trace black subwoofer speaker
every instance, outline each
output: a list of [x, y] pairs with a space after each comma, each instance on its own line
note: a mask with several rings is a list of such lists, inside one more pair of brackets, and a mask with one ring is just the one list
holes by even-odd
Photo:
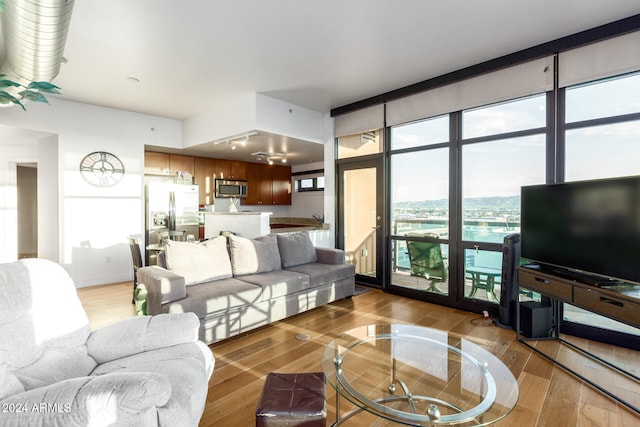
[[520, 233], [512, 233], [504, 237], [502, 250], [503, 254], [502, 259], [501, 289], [500, 294], [500, 301], [498, 323], [499, 326], [515, 329], [515, 318], [516, 304], [519, 294], [517, 280], [516, 268], [519, 264], [520, 260]]
[[533, 301], [528, 301], [520, 303], [520, 333], [528, 338], [540, 338], [549, 336], [549, 333], [552, 328], [553, 324], [552, 307], [548, 305]]

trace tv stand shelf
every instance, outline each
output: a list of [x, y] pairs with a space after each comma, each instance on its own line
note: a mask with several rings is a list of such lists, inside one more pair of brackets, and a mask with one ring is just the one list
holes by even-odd
[[606, 317], [640, 328], [640, 286], [618, 282], [593, 280], [587, 275], [585, 280], [595, 284], [584, 283], [579, 275], [573, 280], [560, 272], [560, 276], [533, 266], [522, 266], [517, 268], [517, 280], [518, 286], [551, 298], [552, 303], [553, 325], [550, 336], [541, 338], [537, 337], [521, 337], [520, 314], [520, 303], [516, 303], [516, 334], [517, 340], [555, 364], [561, 367], [602, 392], [636, 412], [640, 414], [640, 409], [572, 369], [527, 342], [548, 339], [560, 341], [596, 361], [640, 383], [640, 378], [633, 374], [561, 338], [560, 333], [561, 314], [560, 303], [564, 302]]
[[594, 281], [598, 286], [569, 279], [524, 266], [518, 268], [518, 282], [520, 286], [527, 289], [573, 305], [636, 327], [640, 328], [640, 286], [633, 285], [616, 282]]

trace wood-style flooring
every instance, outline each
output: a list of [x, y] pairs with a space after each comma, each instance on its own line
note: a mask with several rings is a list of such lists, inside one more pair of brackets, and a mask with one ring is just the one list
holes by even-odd
[[[324, 346], [339, 333], [361, 325], [387, 323], [410, 323], [439, 329], [463, 336], [493, 353], [509, 367], [519, 383], [520, 393], [518, 404], [511, 414], [496, 424], [497, 426], [538, 427], [604, 426], [619, 427], [640, 426], [640, 415], [617, 403], [549, 362], [517, 341], [514, 331], [483, 323], [479, 315], [372, 290], [349, 299], [341, 300], [239, 336], [211, 345], [216, 361], [205, 409], [200, 426], [254, 426], [256, 405], [266, 376], [269, 372], [302, 372], [321, 371], [321, 357]], [[94, 329], [132, 316], [131, 282], [79, 289], [78, 293]], [[551, 341], [541, 341], [536, 344], [574, 369], [581, 369], [592, 378], [597, 378], [636, 406], [640, 406], [640, 385], [607, 370], [583, 356]], [[567, 336], [573, 342], [611, 360], [640, 376], [639, 352]], [[353, 417], [345, 426], [395, 425], [363, 414]], [[328, 422], [335, 417], [335, 393], [328, 387]], [[310, 341], [299, 341], [295, 336], [301, 333], [310, 335]]]

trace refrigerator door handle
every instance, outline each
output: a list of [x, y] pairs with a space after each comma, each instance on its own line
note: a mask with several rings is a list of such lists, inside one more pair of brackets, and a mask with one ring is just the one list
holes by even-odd
[[172, 231], [176, 230], [176, 206], [175, 193], [176, 192], [172, 191], [169, 194], [169, 222], [168, 226], [170, 231]]

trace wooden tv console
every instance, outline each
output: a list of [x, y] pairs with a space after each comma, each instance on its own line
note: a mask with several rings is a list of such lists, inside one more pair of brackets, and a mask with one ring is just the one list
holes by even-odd
[[530, 341], [545, 339], [557, 340], [584, 354], [594, 360], [631, 378], [640, 383], [640, 378], [610, 362], [603, 359], [567, 341], [560, 337], [561, 309], [561, 303], [563, 302], [624, 323], [636, 327], [640, 328], [640, 286], [609, 281], [604, 281], [605, 285], [598, 285], [585, 283], [578, 278], [570, 278], [570, 275], [564, 277], [537, 269], [535, 266], [522, 266], [517, 268], [517, 280], [518, 286], [551, 298], [554, 321], [550, 336], [542, 338], [526, 338], [521, 336], [520, 317], [520, 303], [516, 303], [516, 334], [517, 340], [544, 357], [602, 392], [636, 412], [640, 414], [640, 408], [624, 400], [609, 390], [596, 383], [528, 343]]

